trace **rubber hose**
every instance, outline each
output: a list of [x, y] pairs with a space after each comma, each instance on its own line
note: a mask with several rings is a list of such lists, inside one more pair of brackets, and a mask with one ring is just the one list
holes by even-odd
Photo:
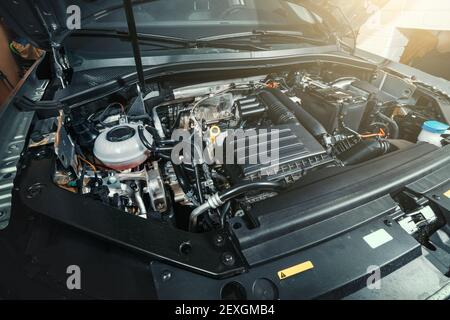
[[339, 155], [338, 158], [346, 165], [354, 165], [373, 159], [377, 157], [385, 154], [389, 151], [390, 147], [390, 143], [385, 140], [362, 140], [354, 146], [348, 150]]
[[141, 141], [145, 147], [149, 150], [154, 151], [154, 148], [149, 142], [146, 138], [144, 132], [145, 128], [143, 126], [139, 126], [138, 129], [138, 134]]
[[194, 171], [196, 182], [197, 193], [200, 203], [203, 203], [204, 201], [201, 182], [200, 177], [200, 167], [199, 165], [195, 165], [194, 167]]
[[291, 111], [300, 122], [313, 136], [317, 137], [321, 137], [328, 134], [328, 133], [324, 126], [316, 119], [301, 106], [293, 101], [285, 94], [279, 89], [266, 89], [269, 91], [281, 102]]
[[226, 202], [245, 193], [258, 190], [261, 191], [271, 191], [280, 189], [284, 187], [284, 183], [278, 182], [260, 181], [258, 182], [251, 182], [239, 185], [236, 186], [221, 193], [219, 193], [219, 197], [222, 202]]
[[264, 191], [273, 191], [282, 189], [285, 185], [281, 182], [269, 182], [261, 181], [259, 182], [251, 182], [236, 186], [230, 189], [218, 194], [216, 194], [208, 199], [207, 201], [192, 211], [189, 221], [189, 230], [192, 232], [197, 225], [198, 218], [207, 211], [211, 209], [215, 209], [220, 207], [224, 204], [232, 199], [241, 195], [248, 192], [257, 190]]
[[264, 90], [259, 93], [259, 96], [263, 101], [268, 108], [269, 118], [276, 124], [299, 124], [298, 120], [292, 112], [278, 99], [270, 92], [266, 90]]
[[173, 164], [174, 171], [178, 181], [181, 187], [185, 194], [193, 193], [193, 191], [185, 172], [183, 166]]

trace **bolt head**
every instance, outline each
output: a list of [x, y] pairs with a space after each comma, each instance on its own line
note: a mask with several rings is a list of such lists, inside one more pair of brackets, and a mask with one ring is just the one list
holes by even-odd
[[165, 282], [169, 281], [172, 277], [172, 273], [169, 271], [168, 270], [164, 271], [161, 275], [161, 278], [163, 282]]
[[130, 185], [130, 188], [134, 191], [138, 191], [138, 187], [136, 183], [132, 182]]
[[27, 198], [30, 199], [37, 198], [35, 197], [39, 196], [44, 188], [44, 185], [38, 183], [29, 187], [27, 191]]
[[234, 256], [230, 253], [224, 253], [222, 259], [223, 264], [227, 266], [233, 266], [235, 264], [235, 260]]
[[217, 235], [214, 240], [215, 245], [218, 246], [222, 246], [225, 242], [225, 238], [221, 235]]

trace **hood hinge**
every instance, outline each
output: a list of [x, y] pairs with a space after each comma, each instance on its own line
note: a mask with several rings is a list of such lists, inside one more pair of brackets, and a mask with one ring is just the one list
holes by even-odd
[[70, 64], [66, 56], [63, 52], [63, 48], [61, 47], [60, 43], [52, 42], [51, 45], [53, 56], [54, 65], [55, 71], [57, 77], [60, 81], [63, 88], [65, 88], [68, 84], [67, 73], [68, 75], [69, 70], [71, 70]]

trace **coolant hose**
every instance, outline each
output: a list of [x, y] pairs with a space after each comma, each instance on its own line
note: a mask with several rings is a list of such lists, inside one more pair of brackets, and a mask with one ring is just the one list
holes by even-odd
[[138, 135], [143, 145], [149, 150], [154, 151], [154, 148], [146, 138], [144, 133], [145, 131], [145, 130], [144, 126], [140, 125], [138, 128]]
[[284, 105], [291, 111], [300, 122], [313, 136], [317, 137], [321, 137], [329, 133], [327, 131], [322, 124], [309, 113], [301, 106], [292, 100], [285, 94], [279, 89], [275, 88], [276, 89], [265, 89], [270, 92]]
[[248, 192], [257, 190], [262, 191], [276, 191], [282, 189], [285, 185], [281, 182], [258, 181], [260, 182], [251, 182], [242, 184], [220, 193], [217, 193], [209, 198], [205, 203], [193, 210], [190, 216], [189, 225], [189, 230], [192, 231], [197, 225], [197, 221], [200, 216], [207, 211], [211, 209], [216, 209], [220, 207], [230, 200]]
[[338, 158], [342, 161], [344, 165], [354, 165], [373, 159], [377, 157], [385, 154], [389, 151], [390, 147], [390, 143], [386, 140], [379, 139], [377, 140], [362, 140], [354, 146], [348, 150], [339, 155]]

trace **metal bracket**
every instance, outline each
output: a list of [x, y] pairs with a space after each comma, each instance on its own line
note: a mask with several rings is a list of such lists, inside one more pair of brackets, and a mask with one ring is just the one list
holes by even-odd
[[77, 165], [75, 155], [76, 154], [75, 149], [75, 145], [63, 126], [62, 126], [59, 133], [59, 137], [57, 139], [58, 143], [55, 147], [56, 154], [63, 165], [65, 169], [72, 168], [77, 172]]
[[165, 191], [163, 179], [162, 179], [158, 164], [157, 162], [153, 162], [153, 169], [148, 172], [147, 181], [148, 191], [150, 198], [153, 210], [162, 213], [166, 211], [168, 207], [166, 194]]
[[147, 114], [145, 106], [144, 98], [143, 94], [139, 85], [137, 85], [137, 91], [138, 93], [129, 110], [128, 115], [129, 116], [142, 116]]

